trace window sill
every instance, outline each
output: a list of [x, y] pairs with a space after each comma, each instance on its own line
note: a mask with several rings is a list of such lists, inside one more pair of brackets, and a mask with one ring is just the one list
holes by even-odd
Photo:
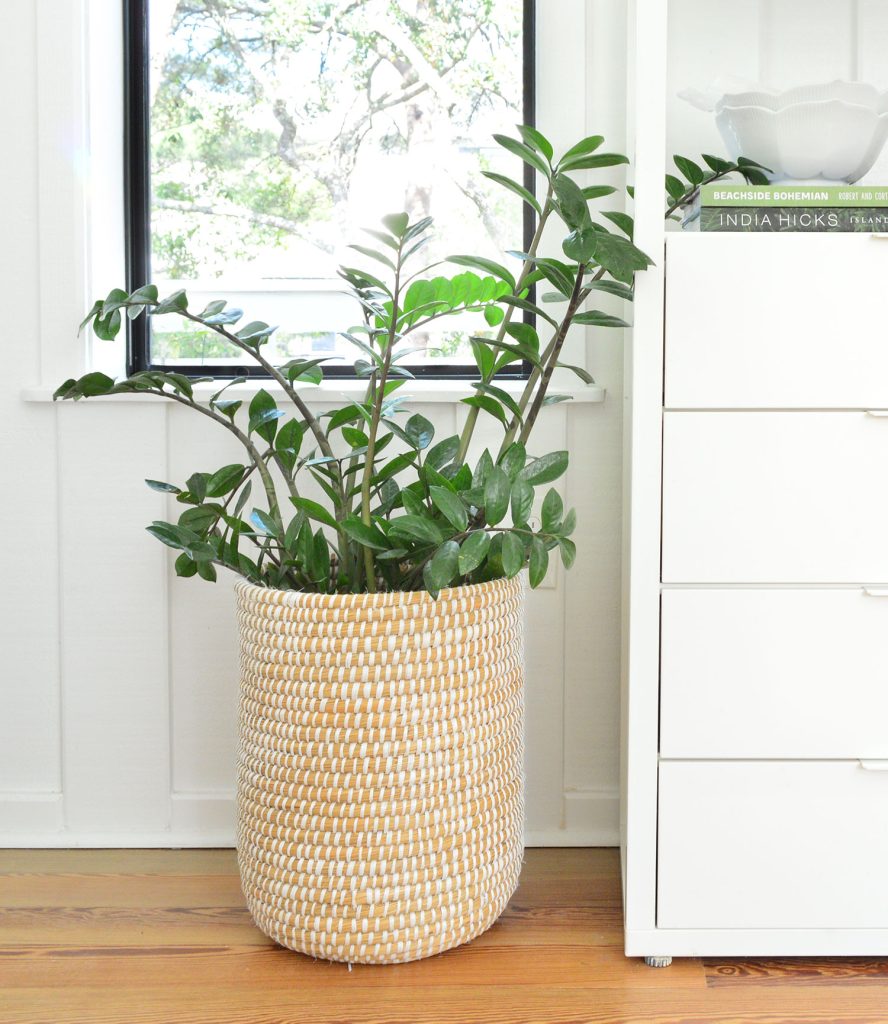
[[[440, 403], [455, 403], [472, 393], [471, 382], [464, 380], [409, 381], [399, 392], [411, 404]], [[344, 400], [352, 400], [364, 393], [366, 383], [356, 380], [328, 380], [317, 386], [305, 384], [297, 390], [312, 405], [338, 405]], [[563, 386], [556, 382], [552, 386], [553, 393], [569, 395], [574, 403], [588, 404], [605, 402], [606, 390], [598, 385]], [[266, 380], [253, 380], [228, 387], [225, 397], [250, 397], [263, 388], [276, 398], [283, 398], [283, 391], [276, 383]], [[132, 393], [119, 395], [98, 396], [85, 400], [92, 404], [97, 402], [110, 403], [136, 403], [157, 401], [156, 395]], [[24, 402], [51, 402], [54, 388], [35, 387], [22, 390], [21, 397]], [[194, 386], [195, 395], [205, 402], [223, 385], [205, 383]], [[525, 381], [502, 381], [497, 385], [508, 393], [516, 396], [522, 393]]]

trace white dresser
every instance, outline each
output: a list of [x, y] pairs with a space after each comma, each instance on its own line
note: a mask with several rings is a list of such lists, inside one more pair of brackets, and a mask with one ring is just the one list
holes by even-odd
[[[638, 244], [657, 259], [658, 268], [638, 280], [634, 328], [626, 360], [626, 482], [623, 730], [623, 864], [627, 953], [664, 966], [675, 955], [888, 955], [888, 241], [866, 235], [664, 234], [658, 204], [642, 192], [663, 174], [664, 125], [642, 105], [637, 128]], [[637, 39], [641, 84], [658, 72], [657, 7], [639, 0], [634, 7], [651, 15]]]

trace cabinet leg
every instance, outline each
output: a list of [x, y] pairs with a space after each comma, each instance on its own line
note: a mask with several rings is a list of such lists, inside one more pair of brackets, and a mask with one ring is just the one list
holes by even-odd
[[662, 968], [669, 967], [672, 963], [672, 956], [646, 956], [644, 959], [646, 965], [653, 968]]

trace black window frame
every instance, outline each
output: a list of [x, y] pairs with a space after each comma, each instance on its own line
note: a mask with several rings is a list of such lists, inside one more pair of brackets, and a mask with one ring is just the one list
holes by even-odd
[[[124, 0], [124, 182], [126, 278], [130, 292], [148, 282], [150, 271], [150, 174], [149, 103], [150, 47], [148, 17], [149, 0]], [[523, 0], [522, 55], [523, 119], [525, 124], [534, 125], [536, 109], [536, 0]], [[141, 316], [127, 323], [127, 373], [169, 369], [169, 364], [153, 363], [150, 359], [149, 317]], [[209, 364], [177, 364], [174, 370], [187, 376], [220, 378], [247, 377], [269, 379], [268, 374], [256, 364], [216, 366]], [[409, 367], [417, 379], [478, 379], [477, 368], [464, 364], [432, 364]], [[522, 204], [524, 249], [529, 248], [536, 229], [536, 214], [527, 204]], [[499, 380], [524, 380], [530, 375], [531, 365], [526, 361], [498, 373]], [[324, 366], [324, 378], [356, 379], [353, 367], [346, 365]], [[534, 193], [535, 171], [524, 163], [524, 186]], [[524, 320], [532, 324], [535, 319], [532, 313], [524, 313]]]

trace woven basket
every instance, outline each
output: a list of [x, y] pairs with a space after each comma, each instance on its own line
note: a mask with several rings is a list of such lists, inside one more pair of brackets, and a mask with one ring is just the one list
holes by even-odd
[[398, 963], [426, 957], [468, 941], [486, 930], [502, 913], [517, 884], [523, 853], [523, 578], [444, 590], [436, 601], [424, 592], [328, 596], [237, 585], [242, 667], [238, 769], [238, 859], [243, 889], [255, 923], [277, 943], [314, 956], [353, 963]]

